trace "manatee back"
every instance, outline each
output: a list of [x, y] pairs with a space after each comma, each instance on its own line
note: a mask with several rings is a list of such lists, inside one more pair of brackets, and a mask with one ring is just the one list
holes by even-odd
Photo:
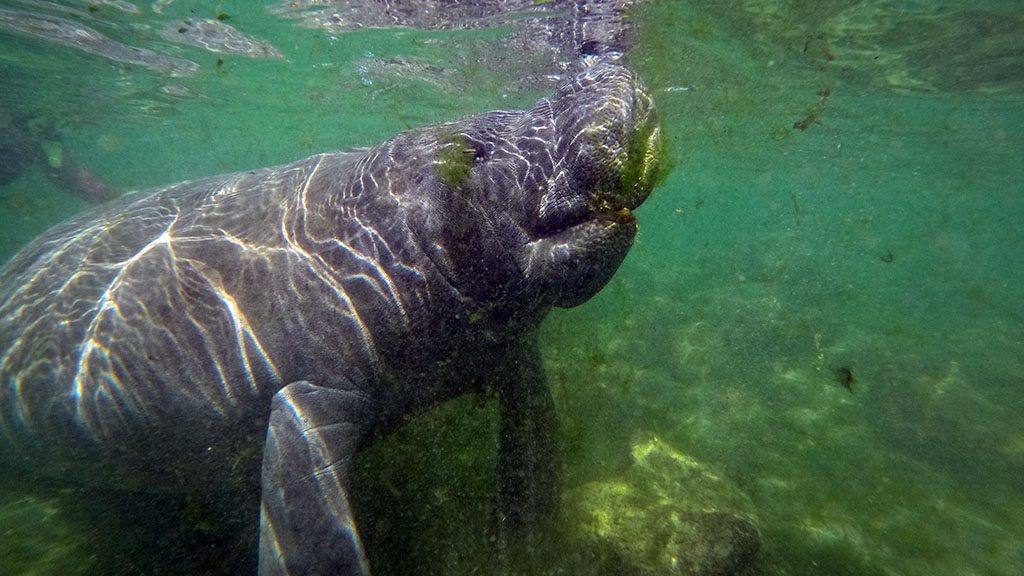
[[259, 275], [272, 275], [278, 250], [282, 253], [284, 220], [297, 201], [296, 193], [318, 165], [329, 165], [325, 172], [349, 173], [363, 152], [347, 152], [315, 157], [289, 165], [187, 182], [160, 189], [135, 193], [83, 213], [49, 230], [16, 255], [0, 272], [0, 428], [8, 441], [53, 444], [78, 438], [84, 428], [92, 438], [143, 432], [159, 411], [171, 412], [188, 404], [203, 416], [228, 414], [234, 402], [258, 403], [267, 392], [254, 388], [255, 381], [272, 382], [277, 376], [273, 362], [251, 361], [262, 356], [257, 342], [231, 314], [237, 303], [229, 296], [251, 283], [248, 292], [263, 293], [273, 288], [259, 285]]

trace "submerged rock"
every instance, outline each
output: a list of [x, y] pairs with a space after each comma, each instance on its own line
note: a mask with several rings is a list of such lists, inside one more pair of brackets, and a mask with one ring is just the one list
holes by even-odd
[[734, 575], [751, 576], [759, 573], [759, 554], [762, 542], [753, 505], [740, 489], [701, 463], [678, 452], [653, 435], [632, 446], [633, 465], [619, 478], [588, 483], [567, 494], [566, 508], [577, 538], [599, 558], [605, 573], [632, 576], [675, 574], [691, 576]]

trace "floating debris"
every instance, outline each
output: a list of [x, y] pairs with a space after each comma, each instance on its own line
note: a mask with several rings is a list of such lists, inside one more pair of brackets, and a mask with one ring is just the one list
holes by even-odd
[[184, 59], [167, 56], [147, 49], [126, 45], [111, 39], [97, 31], [81, 24], [58, 17], [13, 10], [0, 9], [0, 29], [30, 36], [73, 48], [120, 63], [140, 66], [162, 73], [174, 76], [182, 76], [196, 72], [200, 68], [197, 63]]
[[268, 42], [256, 39], [248, 35], [219, 19], [188, 19], [170, 25], [161, 31], [161, 36], [168, 41], [196, 46], [217, 53], [236, 54], [255, 58], [282, 59], [284, 55]]
[[854, 391], [856, 381], [850, 367], [838, 367], [834, 372], [834, 375], [837, 383], [852, 394]]
[[820, 119], [827, 106], [831, 93], [830, 88], [826, 87], [818, 91], [817, 94], [819, 101], [808, 109], [807, 115], [801, 120], [794, 122], [793, 128], [802, 131], [806, 131], [812, 124], [821, 123]]
[[138, 7], [131, 3], [124, 0], [94, 0], [95, 4], [110, 6], [123, 12], [135, 14], [139, 13]]

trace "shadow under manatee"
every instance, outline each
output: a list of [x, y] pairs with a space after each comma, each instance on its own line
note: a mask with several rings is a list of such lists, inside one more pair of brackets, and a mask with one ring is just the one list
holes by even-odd
[[0, 505], [0, 533], [18, 532], [8, 540], [12, 547], [0, 546], [0, 554], [11, 574], [63, 574], [67, 576], [150, 575], [220, 575], [256, 573], [256, 543], [258, 520], [258, 493], [254, 492], [250, 503], [227, 497], [122, 491], [101, 487], [81, 486], [45, 479], [28, 486], [18, 480], [17, 471], [3, 470], [0, 475], [4, 498]]
[[[586, 454], [566, 461], [568, 484], [562, 494], [562, 512], [553, 523], [537, 527], [504, 551], [497, 545], [493, 508], [498, 425], [498, 402], [483, 396], [466, 396], [416, 416], [398, 430], [358, 454], [350, 476], [352, 503], [374, 576], [429, 574], [571, 574], [580, 576], [614, 574], [645, 576], [672, 566], [675, 573], [697, 576], [716, 574], [759, 575], [761, 538], [748, 497], [705, 465], [691, 459], [654, 437], [638, 437], [622, 460], [597, 478]], [[19, 550], [0, 550], [20, 574], [111, 575], [222, 575], [255, 574], [259, 496], [255, 485], [247, 496], [148, 493], [76, 486], [49, 479], [27, 487], [6, 472], [0, 479], [6, 499], [0, 503], [0, 530], [8, 531], [15, 522], [26, 523], [17, 537]], [[576, 428], [572, 420], [565, 420], [565, 428]], [[616, 518], [608, 527], [605, 518]]]

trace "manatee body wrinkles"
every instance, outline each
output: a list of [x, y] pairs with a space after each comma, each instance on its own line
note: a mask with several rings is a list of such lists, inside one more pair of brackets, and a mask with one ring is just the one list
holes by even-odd
[[496, 516], [510, 533], [536, 522], [552, 509], [558, 490], [555, 415], [537, 349], [537, 326], [551, 306], [574, 306], [596, 293], [619, 267], [638, 229], [632, 210], [648, 196], [657, 175], [659, 134], [652, 102], [632, 71], [603, 60], [583, 70], [529, 110], [493, 112], [405, 132], [373, 149], [320, 154], [291, 164], [189, 182], [124, 196], [56, 226], [16, 255], [0, 275], [0, 456], [37, 472], [122, 488], [180, 491], [247, 490], [235, 483], [240, 471], [260, 481], [250, 505], [260, 512], [259, 574], [369, 574], [346, 492], [346, 471], [355, 451], [401, 424], [409, 415], [462, 393], [483, 392], [497, 395], [501, 420], [496, 476]]

